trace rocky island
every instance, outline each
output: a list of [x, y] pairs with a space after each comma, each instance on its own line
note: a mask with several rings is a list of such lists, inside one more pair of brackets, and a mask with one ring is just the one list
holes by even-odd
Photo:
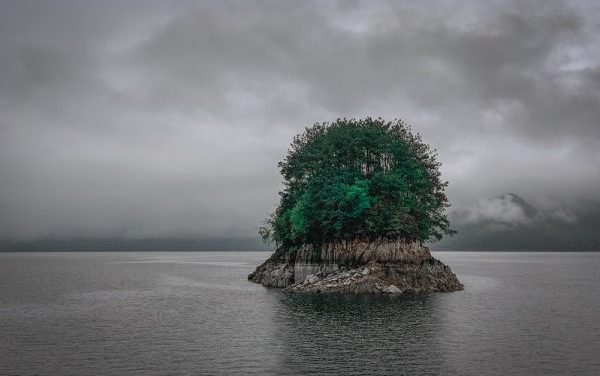
[[419, 243], [363, 243], [352, 242], [328, 245], [317, 250], [309, 246], [303, 247], [296, 252], [277, 251], [247, 278], [266, 287], [289, 288], [293, 292], [378, 293], [429, 292], [448, 292], [462, 290], [463, 286], [447, 265], [432, 257], [428, 249]]
[[331, 293], [364, 293], [449, 292], [464, 289], [462, 285], [449, 267], [433, 257], [423, 241], [441, 238], [443, 234], [453, 234], [443, 210], [448, 206], [444, 189], [448, 183], [441, 181], [435, 154], [402, 121], [386, 122], [381, 119], [366, 118], [362, 120], [339, 119], [333, 123], [316, 124], [294, 139], [286, 159], [279, 164], [284, 180], [285, 188], [281, 193], [280, 204], [260, 231], [264, 239], [276, 243], [277, 251], [247, 277], [251, 281], [269, 287], [286, 288], [294, 292]]

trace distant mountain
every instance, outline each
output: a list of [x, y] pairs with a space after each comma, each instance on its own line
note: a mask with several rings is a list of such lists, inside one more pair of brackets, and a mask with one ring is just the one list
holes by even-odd
[[468, 208], [451, 212], [450, 218], [454, 227], [459, 234], [432, 245], [432, 249], [466, 250], [557, 251], [600, 251], [600, 204], [587, 202], [572, 206], [561, 204], [543, 208], [534, 206], [522, 197], [514, 193], [506, 193], [490, 199], [483, 200]]
[[[449, 215], [453, 227], [458, 230], [458, 234], [431, 245], [432, 250], [501, 251], [600, 251], [600, 202], [581, 202], [569, 205], [558, 203], [542, 207], [531, 203], [517, 193], [505, 193], [496, 197], [480, 201], [470, 207], [452, 211]], [[0, 241], [0, 251], [229, 251], [233, 250], [246, 251], [262, 251], [270, 249], [262, 243], [259, 238], [253, 238], [163, 239], [75, 239], [65, 240], [47, 239], [31, 241]]]
[[262, 241], [257, 237], [255, 238], [221, 238], [199, 239], [122, 239], [115, 238], [107, 239], [73, 239], [65, 240], [47, 239], [31, 241], [0, 241], [0, 251], [38, 251], [42, 252], [47, 251], [229, 251], [233, 250], [244, 251], [264, 251], [268, 249]]

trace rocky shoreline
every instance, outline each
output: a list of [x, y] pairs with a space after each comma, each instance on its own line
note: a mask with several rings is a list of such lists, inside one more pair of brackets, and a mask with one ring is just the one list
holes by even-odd
[[249, 280], [267, 287], [285, 288], [294, 292], [372, 294], [389, 293], [448, 292], [462, 290], [463, 286], [449, 267], [433, 257], [427, 247], [418, 242], [362, 242], [355, 241], [330, 244], [315, 248], [309, 244], [293, 252], [278, 250], [252, 273], [248, 276]]

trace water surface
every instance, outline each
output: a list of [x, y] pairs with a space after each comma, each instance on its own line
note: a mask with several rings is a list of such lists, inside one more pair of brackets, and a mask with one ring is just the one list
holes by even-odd
[[600, 253], [436, 253], [436, 257], [449, 264], [467, 288], [459, 293], [391, 296], [296, 295], [246, 282], [246, 275], [269, 255], [264, 252], [229, 252], [165, 253], [0, 253], [0, 374], [37, 375], [103, 374], [153, 375], [176, 374], [222, 375], [301, 374], [416, 375], [599, 375], [600, 367]]

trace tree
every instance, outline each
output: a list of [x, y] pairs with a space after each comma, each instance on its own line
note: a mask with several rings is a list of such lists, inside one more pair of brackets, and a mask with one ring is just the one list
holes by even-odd
[[284, 188], [280, 193], [280, 204], [259, 231], [264, 239], [273, 241], [282, 249], [293, 250], [303, 244], [321, 244], [358, 239], [368, 241], [382, 240], [389, 241], [399, 240], [414, 241], [439, 240], [445, 234], [454, 233], [445, 214], [445, 209], [449, 206], [445, 190], [448, 183], [442, 181], [436, 153], [401, 120], [388, 121], [368, 117], [364, 119], [339, 119], [331, 123], [317, 123], [294, 138], [287, 155], [278, 165], [283, 178]]

